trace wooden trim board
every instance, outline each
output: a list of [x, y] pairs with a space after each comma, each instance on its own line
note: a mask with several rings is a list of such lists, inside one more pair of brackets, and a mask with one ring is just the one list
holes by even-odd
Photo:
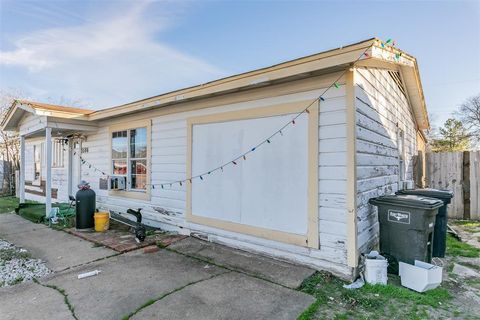
[[[115, 197], [128, 198], [132, 199], [150, 201], [151, 197], [151, 172], [152, 168], [151, 153], [152, 144], [151, 133], [151, 120], [139, 120], [135, 121], [131, 121], [119, 123], [108, 127], [108, 144], [109, 148], [108, 157], [109, 160], [108, 165], [109, 166], [108, 171], [111, 176], [113, 174], [112, 169], [112, 160], [111, 156], [112, 144], [112, 132], [125, 130], [143, 127], [146, 127], [147, 131], [147, 173], [146, 182], [147, 186], [145, 191], [137, 190], [139, 191], [109, 190], [108, 192], [109, 196]], [[128, 147], [129, 145], [129, 141], [127, 141]]]
[[347, 214], [347, 265], [354, 268], [358, 266], [357, 222], [356, 211], [357, 197], [357, 192], [356, 179], [357, 175], [356, 170], [356, 118], [355, 95], [355, 81], [354, 76], [356, 71], [352, 68], [346, 72], [346, 85], [347, 113], [347, 192], [346, 196]]
[[[186, 183], [186, 218], [188, 222], [205, 225], [225, 230], [256, 236], [263, 238], [306, 247], [319, 248], [318, 223], [318, 111], [318, 103], [314, 103], [309, 109], [308, 120], [308, 165], [309, 169], [308, 188], [308, 220], [307, 233], [305, 236], [286, 232], [273, 230], [205, 217], [196, 216], [192, 211], [192, 187], [190, 183]], [[297, 113], [303, 110], [313, 100], [294, 102], [267, 107], [228, 112], [196, 117], [187, 118], [187, 160], [186, 169], [187, 177], [192, 177], [192, 131], [193, 125], [198, 124], [214, 123], [247, 119], [251, 119]]]

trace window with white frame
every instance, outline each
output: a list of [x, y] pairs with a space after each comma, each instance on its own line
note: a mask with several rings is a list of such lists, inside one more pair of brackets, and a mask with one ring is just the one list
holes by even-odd
[[53, 144], [52, 145], [52, 167], [57, 168], [63, 168], [64, 166], [64, 140], [54, 140]]
[[119, 175], [127, 177], [128, 190], [135, 191], [142, 191], [146, 190], [147, 178], [147, 127], [141, 127], [125, 130], [112, 132], [112, 158], [112, 171], [113, 175]]

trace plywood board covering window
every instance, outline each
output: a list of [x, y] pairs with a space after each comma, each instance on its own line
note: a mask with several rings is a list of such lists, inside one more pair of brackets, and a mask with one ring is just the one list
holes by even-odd
[[110, 171], [112, 175], [126, 176], [127, 182], [127, 191], [109, 191], [113, 195], [123, 196], [140, 199], [148, 200], [150, 195], [149, 187], [150, 171], [150, 140], [151, 124], [149, 120], [147, 121], [136, 121], [126, 124], [121, 124], [110, 127], [110, 138], [111, 152]]
[[309, 102], [298, 102], [264, 108], [252, 109], [192, 118], [188, 119], [188, 136], [187, 176], [196, 175], [207, 171], [203, 180], [195, 180], [187, 185], [187, 219], [191, 222], [236, 232], [308, 247], [318, 247], [318, 216], [317, 195], [318, 175], [317, 171], [318, 161], [318, 106], [313, 106], [309, 114], [305, 113], [295, 120], [295, 125], [287, 128], [280, 134], [254, 152], [249, 154], [246, 160], [242, 159], [220, 171], [208, 174], [209, 169], [217, 167], [237, 157], [263, 140], [292, 119], [295, 113], [302, 110]]

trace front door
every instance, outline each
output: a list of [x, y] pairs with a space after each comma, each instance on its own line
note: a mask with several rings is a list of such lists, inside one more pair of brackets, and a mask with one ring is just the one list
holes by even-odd
[[33, 156], [34, 156], [33, 163], [33, 175], [32, 184], [38, 186], [42, 185], [41, 184], [42, 172], [43, 144], [44, 143], [39, 143], [34, 145]]

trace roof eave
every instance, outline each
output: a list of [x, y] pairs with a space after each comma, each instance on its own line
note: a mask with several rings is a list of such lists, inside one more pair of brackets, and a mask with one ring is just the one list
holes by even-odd
[[17, 105], [19, 101], [15, 100], [14, 101], [7, 111], [5, 116], [2, 120], [1, 125], [1, 129], [4, 131], [15, 131], [16, 127], [16, 125], [11, 126], [13, 125], [11, 123], [15, 113], [19, 110], [18, 109]]
[[427, 109], [424, 96], [418, 68], [417, 59], [394, 47], [388, 46], [381, 46], [381, 42], [377, 42], [372, 48], [372, 53], [369, 58], [359, 61], [357, 65], [368, 67], [375, 67], [394, 70], [401, 71], [402, 77], [409, 101], [413, 110], [418, 129], [423, 130], [430, 128]]
[[112, 117], [121, 116], [129, 113], [147, 110], [153, 107], [159, 107], [189, 100], [197, 99], [216, 94], [226, 93], [233, 90], [241, 90], [258, 87], [268, 82], [273, 82], [290, 77], [306, 74], [340, 65], [346, 65], [355, 62], [358, 58], [365, 50], [373, 45], [379, 39], [373, 38], [368, 40], [347, 46], [290, 61], [265, 68], [221, 79], [197, 86], [179, 90], [120, 106], [99, 110], [89, 115], [89, 119], [94, 120], [99, 120]]
[[20, 100], [15, 100], [12, 104], [3, 120], [1, 124], [1, 129], [4, 131], [17, 131], [19, 123], [22, 117], [25, 112], [29, 112], [36, 116], [54, 117], [68, 119], [83, 120], [88, 121], [88, 114], [80, 114], [75, 112], [57, 111], [53, 110], [43, 109], [39, 107], [34, 107], [31, 102], [27, 103], [24, 103]]

